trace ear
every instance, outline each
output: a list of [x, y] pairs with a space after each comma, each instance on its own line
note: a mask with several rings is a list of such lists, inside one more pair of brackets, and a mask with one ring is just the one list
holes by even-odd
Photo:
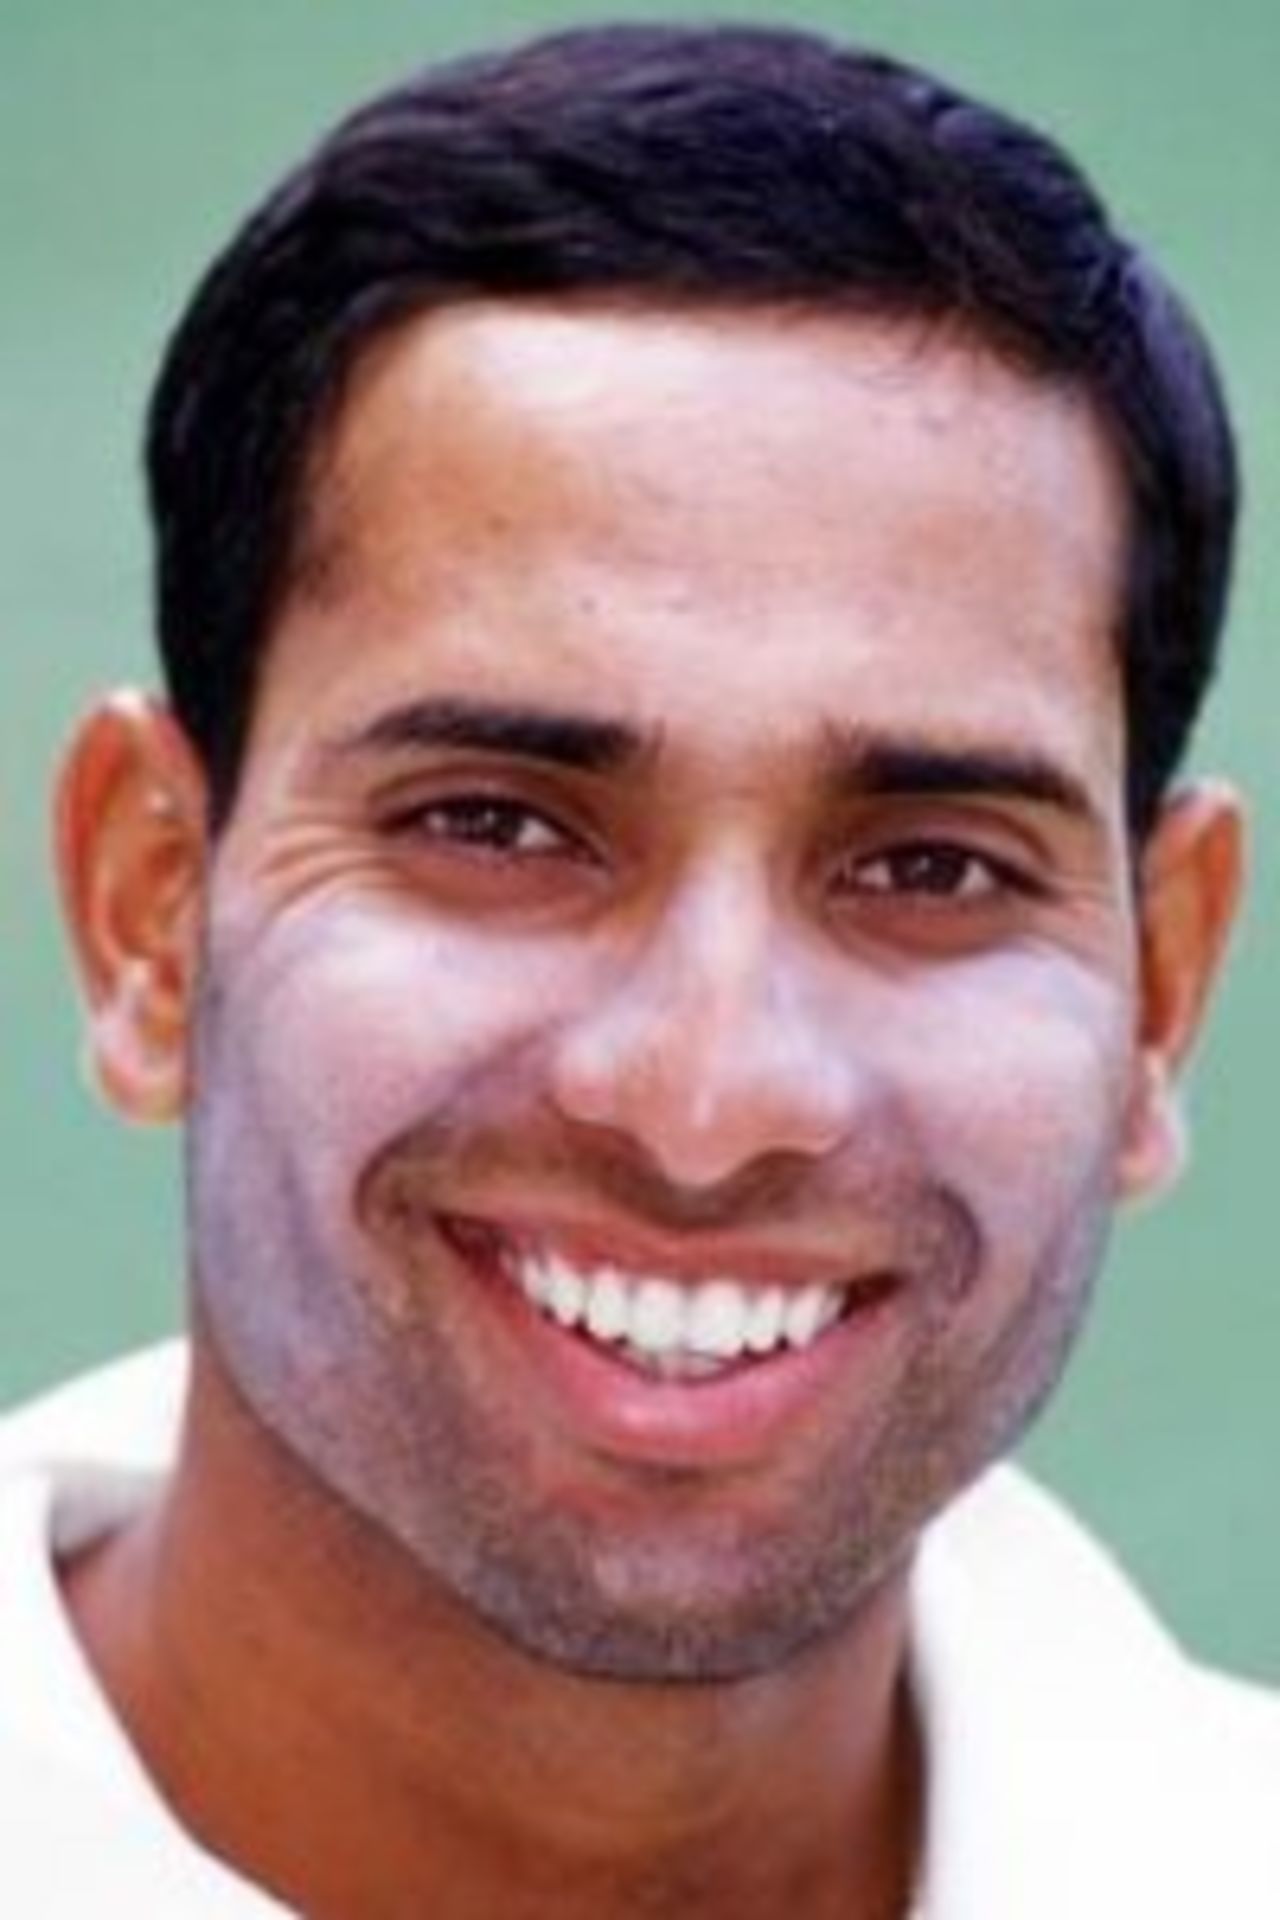
[[1174, 1185], [1186, 1161], [1187, 1145], [1180, 1076], [1196, 1037], [1234, 922], [1241, 892], [1244, 863], [1244, 820], [1239, 798], [1224, 784], [1205, 782], [1181, 791], [1167, 804], [1141, 855], [1139, 882], [1140, 1006], [1134, 1073], [1118, 1175], [1119, 1192], [1126, 1197], [1153, 1197]]
[[94, 1076], [111, 1104], [130, 1120], [166, 1120], [183, 1110], [187, 1083], [187, 1046], [198, 950], [206, 842], [204, 777], [182, 731], [166, 710], [138, 693], [114, 695], [81, 724], [66, 754], [56, 794], [56, 858], [64, 911], [78, 968], [85, 1007], [87, 1054]]

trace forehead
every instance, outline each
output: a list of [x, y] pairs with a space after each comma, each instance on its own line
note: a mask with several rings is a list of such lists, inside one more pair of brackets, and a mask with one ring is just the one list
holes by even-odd
[[958, 334], [865, 319], [478, 305], [416, 319], [377, 345], [361, 362], [315, 469], [304, 563], [270, 648], [255, 736], [375, 710], [390, 697], [448, 694], [601, 706], [736, 759], [756, 745], [792, 746], [824, 727], [913, 727], [981, 737], [996, 725], [1077, 762], [1072, 772], [1097, 781], [1117, 773], [1122, 747], [1115, 642], [1125, 518], [1122, 488], [1104, 434], [1078, 393], [1024, 376]]

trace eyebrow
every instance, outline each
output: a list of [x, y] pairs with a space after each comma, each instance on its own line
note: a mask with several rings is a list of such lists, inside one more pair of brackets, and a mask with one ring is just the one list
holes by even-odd
[[[325, 741], [321, 750], [325, 759], [404, 754], [450, 748], [522, 758], [594, 773], [623, 772], [656, 755], [661, 737], [618, 720], [525, 704], [442, 697], [407, 701]], [[985, 796], [1050, 807], [1086, 821], [1097, 817], [1097, 808], [1083, 781], [1040, 752], [1000, 746], [950, 745], [927, 739], [885, 737], [856, 728], [831, 728], [826, 746], [827, 778], [833, 791], [847, 798]]]
[[1098, 808], [1085, 783], [1052, 759], [1037, 752], [1018, 748], [942, 745], [932, 741], [879, 739], [855, 733], [836, 733], [828, 744], [834, 786], [851, 797], [891, 797], [966, 796], [998, 798], [1050, 807], [1082, 820], [1096, 819]]
[[642, 758], [650, 745], [638, 730], [618, 721], [530, 706], [446, 698], [411, 701], [387, 710], [366, 723], [325, 742], [324, 754], [337, 757], [418, 752], [447, 747], [532, 759], [587, 772], [616, 772]]

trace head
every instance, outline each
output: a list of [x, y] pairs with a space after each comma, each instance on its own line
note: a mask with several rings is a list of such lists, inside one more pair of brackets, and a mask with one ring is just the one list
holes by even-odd
[[231, 808], [259, 669], [280, 603], [315, 559], [311, 514], [326, 438], [354, 363], [404, 318], [476, 299], [867, 315], [964, 326], [1013, 366], [1080, 391], [1097, 411], [1123, 470], [1130, 535], [1115, 630], [1124, 679], [1130, 819], [1143, 834], [1181, 757], [1213, 666], [1228, 581], [1236, 488], [1231, 438], [1215, 374], [1193, 322], [1151, 264], [1113, 228], [1093, 190], [1058, 148], [1035, 132], [908, 67], [788, 31], [629, 27], [577, 32], [429, 73], [376, 101], [338, 128], [264, 204], [209, 273], [176, 335], [154, 398], [147, 455], [158, 552], [158, 632], [174, 709], [207, 766], [216, 820]]
[[[746, 1673], [840, 1629], [901, 1565], [926, 1520], [1020, 1432], [1060, 1372], [1120, 1193], [1164, 1185], [1179, 1157], [1175, 1080], [1229, 922], [1239, 854], [1234, 808], [1216, 792], [1168, 793], [1215, 657], [1234, 512], [1231, 442], [1213, 372], [1190, 320], [1056, 148], [918, 73], [792, 33], [625, 28], [571, 34], [423, 77], [354, 116], [263, 206], [207, 277], [173, 342], [155, 397], [148, 451], [159, 552], [159, 627], [173, 714], [116, 705], [84, 733], [63, 792], [64, 873], [90, 985], [103, 1079], [130, 1112], [190, 1107], [194, 1262], [202, 1338], [257, 1419], [349, 1511], [520, 1645], [573, 1666], [643, 1678]], [[665, 1380], [552, 1328], [587, 1311], [644, 1346], [683, 1328]], [[835, 1323], [792, 1353], [726, 1362], [702, 1352], [792, 1310]]]

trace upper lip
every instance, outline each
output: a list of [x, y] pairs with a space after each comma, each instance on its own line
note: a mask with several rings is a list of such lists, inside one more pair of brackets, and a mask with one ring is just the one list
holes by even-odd
[[599, 1220], [550, 1218], [504, 1212], [491, 1214], [457, 1212], [439, 1216], [447, 1234], [478, 1245], [487, 1240], [517, 1254], [558, 1256], [585, 1273], [611, 1267], [635, 1276], [655, 1275], [692, 1287], [715, 1278], [726, 1278], [752, 1285], [797, 1289], [814, 1285], [840, 1287], [889, 1269], [892, 1261], [874, 1257], [866, 1232], [851, 1231], [847, 1247], [838, 1250], [779, 1244], [740, 1235], [699, 1231], [676, 1234]]

